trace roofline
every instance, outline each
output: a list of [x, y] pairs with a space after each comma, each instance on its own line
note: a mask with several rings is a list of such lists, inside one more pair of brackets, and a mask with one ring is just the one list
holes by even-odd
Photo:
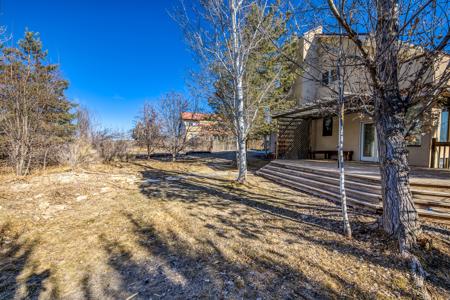
[[[349, 34], [347, 33], [339, 33], [329, 32], [325, 32], [323, 33], [319, 33], [315, 35], [320, 36], [349, 36]], [[362, 32], [360, 33], [356, 33], [357, 36], [369, 36], [370, 34], [371, 33]]]
[[[287, 110], [272, 114], [272, 118], [276, 119], [281, 118], [289, 118], [293, 119], [310, 116], [316, 115], [321, 115], [323, 111], [321, 109], [327, 106], [337, 105], [337, 98], [329, 98], [327, 99], [320, 99], [322, 100], [303, 104], [292, 109]], [[345, 101], [349, 100], [356, 95], [351, 94], [345, 96]], [[303, 112], [303, 116], [302, 115]]]

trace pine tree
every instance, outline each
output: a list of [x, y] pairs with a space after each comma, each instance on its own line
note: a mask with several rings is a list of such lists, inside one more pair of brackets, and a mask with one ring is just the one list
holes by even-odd
[[75, 117], [70, 110], [75, 106], [65, 97], [64, 92], [68, 86], [68, 82], [59, 77], [58, 66], [47, 62], [47, 51], [43, 49], [43, 45], [37, 33], [26, 31], [24, 38], [20, 40], [17, 47], [11, 47], [2, 49], [3, 58], [0, 70], [0, 106], [4, 116], [0, 121], [0, 129], [3, 133], [10, 161], [15, 166], [15, 170], [18, 175], [27, 174], [31, 167], [47, 163], [48, 157], [51, 151], [74, 136], [75, 127], [73, 121]]

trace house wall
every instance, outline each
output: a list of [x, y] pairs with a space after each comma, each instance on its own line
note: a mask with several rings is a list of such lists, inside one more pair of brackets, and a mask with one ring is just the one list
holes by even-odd
[[[361, 118], [356, 114], [349, 114], [345, 116], [344, 131], [344, 151], [353, 151], [353, 160], [359, 160], [360, 156], [360, 130]], [[323, 119], [319, 119], [313, 120], [312, 128], [313, 127], [312, 133], [313, 137], [311, 143], [312, 149], [313, 151], [328, 150], [337, 150], [338, 124], [338, 119], [336, 116], [333, 120], [333, 132], [332, 136], [322, 136], [323, 124]]]
[[302, 75], [298, 78], [294, 84], [294, 95], [297, 97], [299, 105], [316, 100], [318, 84], [317, 79], [320, 78], [320, 70], [316, 66], [320, 64], [320, 58], [318, 55], [318, 46], [315, 36], [323, 31], [322, 27], [319, 27], [307, 32], [300, 38], [299, 47], [300, 45], [299, 53], [300, 51], [299, 63], [303, 66]]
[[431, 150], [431, 140], [433, 135], [432, 134], [428, 134], [423, 136], [422, 135], [422, 139], [421, 146], [408, 146], [409, 156], [408, 158], [410, 165], [414, 166], [429, 167], [430, 162]]
[[[348, 65], [355, 65], [358, 61], [359, 51], [354, 43], [347, 38], [343, 39], [337, 36], [324, 34], [322, 27], [317, 27], [305, 33], [299, 40], [299, 63], [303, 66], [302, 73], [295, 82], [292, 88], [292, 93], [298, 100], [299, 106], [320, 100], [327, 100], [335, 98], [338, 90], [337, 81], [324, 86], [320, 81], [323, 71], [336, 69], [336, 49], [342, 44]], [[345, 67], [344, 95], [365, 95], [370, 94], [368, 73], [364, 67]], [[353, 152], [353, 160], [360, 160], [361, 122], [370, 120], [361, 120], [357, 114], [346, 115], [345, 126], [344, 150]], [[336, 150], [338, 125], [338, 120], [334, 117], [333, 124], [333, 135], [329, 137], [322, 137], [322, 119], [313, 120], [310, 129], [310, 144], [312, 150]], [[433, 128], [432, 133], [422, 136], [420, 146], [408, 146], [410, 165], [429, 167], [431, 154], [431, 139], [438, 136], [437, 129]], [[399, 70], [399, 83], [401, 89], [408, 89], [411, 84], [415, 84], [413, 75], [422, 67], [423, 60], [418, 60], [411, 63], [404, 63]], [[446, 72], [450, 55], [443, 55], [426, 74], [427, 81], [439, 81]], [[408, 58], [415, 55], [420, 54], [421, 49], [404, 45], [400, 54], [401, 58]], [[362, 36], [363, 46], [369, 53], [374, 54], [375, 49], [374, 42], [372, 38]]]
[[[337, 81], [324, 86], [320, 83], [322, 72], [330, 70], [336, 69], [337, 63], [336, 58], [338, 54], [336, 52], [342, 42], [343, 51], [346, 55], [346, 61], [344, 64], [354, 65], [360, 63], [359, 59], [360, 53], [356, 46], [350, 39], [346, 38], [342, 40], [336, 36], [331, 36], [323, 35], [323, 30], [321, 26], [307, 32], [300, 39], [299, 62], [302, 66], [302, 75], [294, 82], [293, 91], [294, 96], [298, 98], [299, 105], [326, 99], [335, 98], [338, 90]], [[359, 94], [366, 94], [370, 93], [369, 83], [370, 79], [367, 70], [363, 67], [349, 66], [345, 68], [344, 90], [346, 95]], [[398, 73], [400, 89], [407, 90], [414, 82], [415, 75], [422, 66], [423, 60], [419, 59], [412, 62], [403, 63]], [[431, 68], [425, 74], [426, 81], [433, 81], [438, 82], [446, 72], [448, 63], [450, 59], [450, 55], [442, 55]], [[420, 54], [422, 50], [418, 48], [411, 47], [404, 45], [399, 57], [411, 57]], [[374, 52], [373, 40], [367, 37], [362, 36], [363, 46], [368, 52]]]
[[[345, 116], [344, 131], [344, 151], [353, 151], [353, 161], [360, 161], [361, 125], [362, 122], [370, 122], [370, 118], [361, 118], [359, 114], [352, 113]], [[330, 150], [337, 150], [338, 124], [338, 120], [336, 116], [333, 120], [333, 136], [322, 136], [323, 119], [317, 119], [312, 121], [311, 132], [311, 147], [313, 151]], [[417, 166], [428, 167], [430, 159], [431, 139], [437, 133], [422, 135], [422, 142], [420, 146], [408, 146], [409, 156], [409, 163], [413, 166]]]

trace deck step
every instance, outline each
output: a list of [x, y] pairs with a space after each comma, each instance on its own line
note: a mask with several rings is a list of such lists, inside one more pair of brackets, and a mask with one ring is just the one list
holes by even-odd
[[[258, 174], [262, 175], [261, 176], [271, 180], [301, 191], [309, 193], [321, 197], [335, 201], [339, 201], [340, 197], [339, 193], [335, 193], [325, 190], [314, 187], [301, 183], [279, 177], [265, 172], [262, 172]], [[366, 208], [376, 209], [377, 210], [381, 209], [381, 206], [373, 203], [360, 200], [350, 197], [348, 198], [349, 203]]]
[[[302, 166], [301, 165], [285, 164], [278, 161], [274, 161], [265, 167], [272, 165], [275, 165], [279, 167], [288, 169], [295, 170], [317, 174], [334, 178], [339, 178], [339, 174], [337, 166], [335, 170], [331, 169], [324, 170], [320, 168], [314, 169]], [[360, 182], [366, 184], [376, 184], [380, 185], [380, 179], [373, 178], [366, 176], [360, 175], [346, 174], [346, 179], [355, 182]]]
[[[270, 169], [266, 169], [260, 172], [267, 173], [273, 176], [283, 177], [281, 178], [287, 179], [295, 183], [300, 183], [310, 187], [314, 187], [321, 190], [325, 190], [339, 195], [339, 183], [331, 184], [323, 181], [315, 180], [305, 177], [301, 177], [293, 175], [289, 175], [285, 173], [274, 171]], [[381, 195], [372, 193], [364, 192], [357, 189], [347, 187], [347, 193], [349, 196], [354, 195], [360, 198], [373, 203], [379, 203], [381, 200]]]
[[[285, 163], [278, 161], [274, 161], [257, 171], [257, 175], [264, 177], [270, 180], [292, 188], [340, 203], [339, 180], [339, 174], [337, 169], [324, 170], [324, 168], [313, 168], [289, 163]], [[418, 185], [412, 185], [411, 189], [419, 216], [429, 218], [439, 222], [450, 223], [450, 193], [445, 189], [427, 189], [423, 188], [424, 184]], [[362, 175], [346, 174], [346, 187], [347, 197], [349, 205], [362, 207], [380, 211], [382, 207], [381, 196], [381, 184], [379, 179]]]
[[[339, 171], [337, 167], [337, 162], [335, 169], [325, 168], [320, 168], [314, 169], [298, 164], [277, 160], [271, 162], [268, 166], [274, 165], [283, 168], [302, 171], [311, 172], [323, 175], [325, 174], [330, 177], [339, 178]], [[446, 197], [450, 195], [450, 184], [430, 183], [415, 182], [411, 182], [411, 188], [416, 191], [431, 192], [438, 192], [445, 194]], [[371, 176], [350, 174], [346, 174], [346, 180], [351, 180], [355, 182], [360, 182], [368, 184], [376, 184], [381, 185], [380, 178], [374, 178]]]
[[[271, 170], [283, 173], [302, 178], [305, 178], [317, 181], [335, 185], [339, 186], [339, 177], [323, 175], [320, 175], [315, 173], [295, 170], [287, 169], [276, 166], [270, 166], [270, 165], [263, 169], [266, 170]], [[353, 181], [353, 177], [346, 177], [345, 183], [347, 188], [356, 189], [367, 192], [379, 194], [381, 197], [381, 186], [379, 185], [370, 184], [357, 181]]]

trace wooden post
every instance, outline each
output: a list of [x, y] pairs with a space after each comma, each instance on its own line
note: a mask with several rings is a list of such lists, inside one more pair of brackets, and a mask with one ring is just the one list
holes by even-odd
[[430, 168], [434, 168], [436, 167], [435, 163], [436, 157], [435, 155], [436, 151], [436, 138], [432, 138], [431, 147], [431, 155]]
[[276, 135], [275, 144], [275, 159], [278, 159], [278, 155], [279, 149], [278, 150], [279, 144], [279, 135], [277, 131]]

